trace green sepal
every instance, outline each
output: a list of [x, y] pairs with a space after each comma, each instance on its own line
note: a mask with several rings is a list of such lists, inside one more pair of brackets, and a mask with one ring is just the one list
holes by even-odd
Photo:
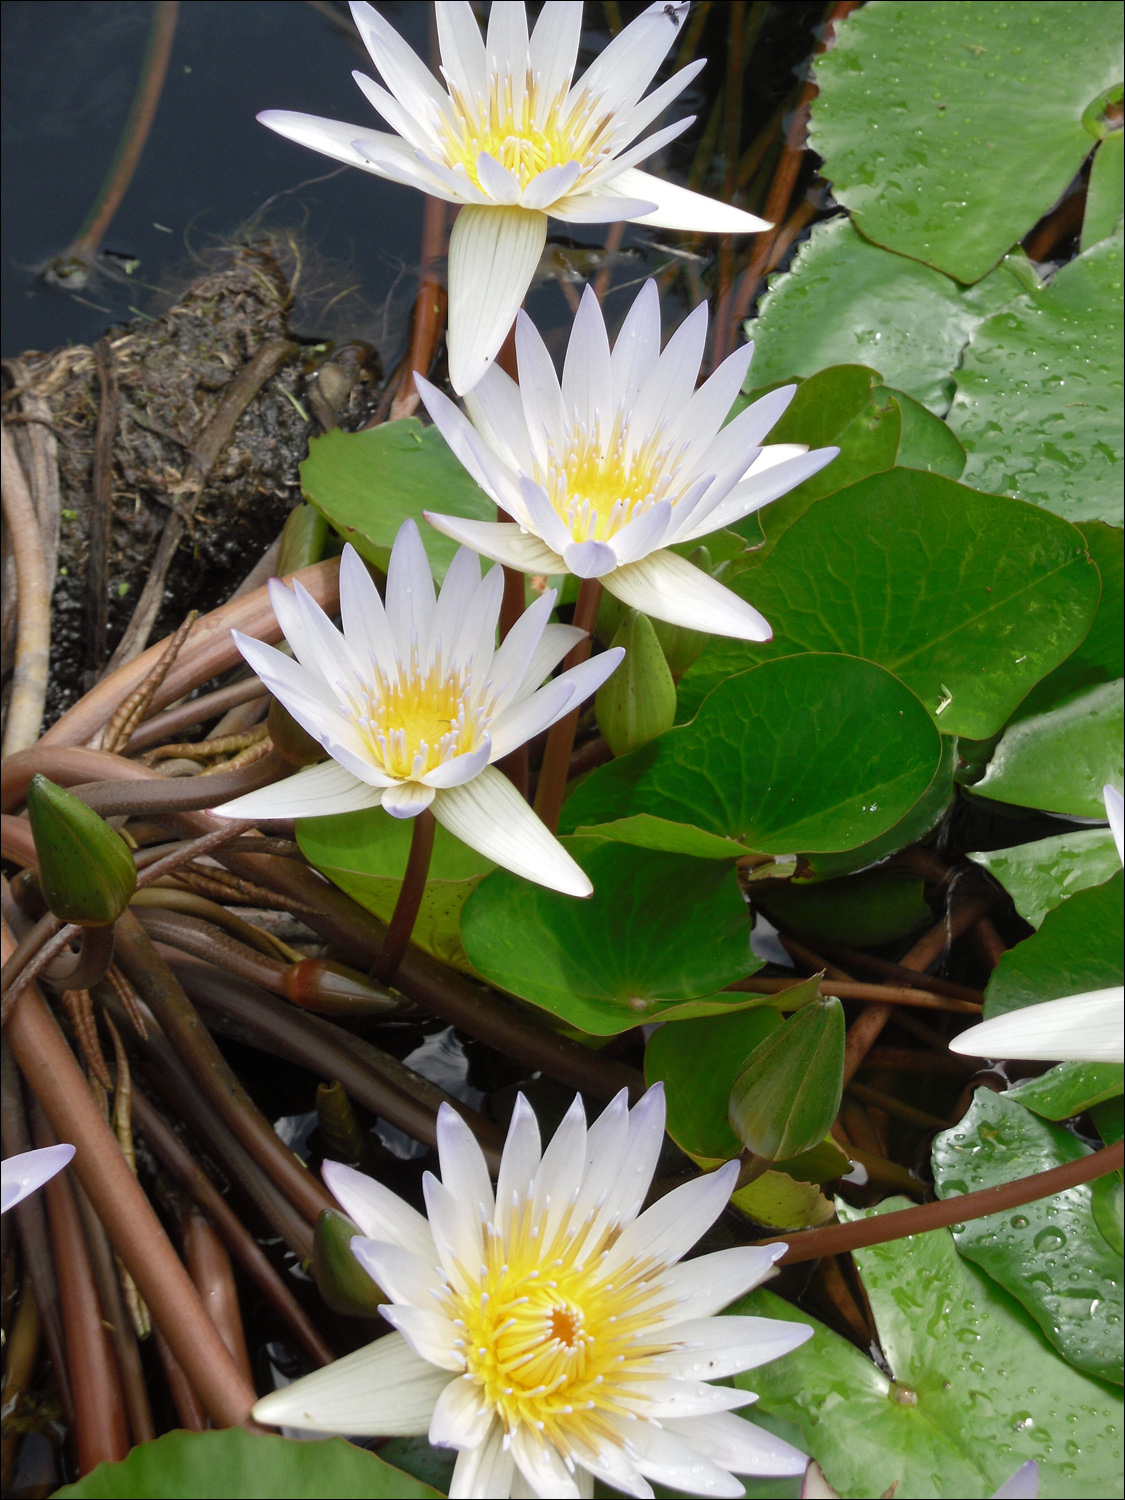
[[630, 611], [616, 632], [612, 644], [625, 649], [625, 658], [595, 695], [595, 713], [603, 737], [615, 756], [624, 755], [647, 743], [673, 725], [676, 706], [676, 687], [652, 623], [641, 613]]
[[843, 1010], [838, 998], [827, 997], [802, 1006], [751, 1053], [734, 1084], [730, 1100], [730, 1124], [743, 1144], [753, 1155], [776, 1162], [810, 1151], [824, 1139], [839, 1110], [842, 1093], [845, 1032]]
[[39, 773], [32, 778], [27, 793], [27, 807], [39, 865], [40, 885], [50, 910], [63, 921], [83, 926], [112, 925], [126, 908], [136, 888], [136, 868], [130, 847], [99, 815], [70, 793]]
[[379, 1306], [388, 1299], [355, 1258], [350, 1249], [351, 1240], [363, 1232], [343, 1213], [326, 1209], [319, 1214], [314, 1231], [312, 1269], [320, 1294], [331, 1309], [344, 1315], [374, 1317], [378, 1315]]

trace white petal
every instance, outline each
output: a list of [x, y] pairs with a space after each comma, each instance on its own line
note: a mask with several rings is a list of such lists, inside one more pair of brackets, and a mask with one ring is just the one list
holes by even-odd
[[634, 1410], [658, 1421], [685, 1419], [743, 1408], [757, 1399], [749, 1392], [729, 1387], [712, 1385], [689, 1377], [674, 1377], [664, 1383], [647, 1385], [637, 1393]]
[[581, 1185], [585, 1161], [587, 1131], [584, 1106], [580, 1095], [576, 1095], [545, 1151], [535, 1177], [533, 1209], [533, 1218], [538, 1219], [547, 1212], [549, 1218], [540, 1242], [544, 1252], [551, 1243], [555, 1227], [566, 1208], [576, 1198]]
[[548, 350], [534, 325], [523, 311], [517, 316], [515, 341], [519, 376], [519, 390], [529, 439], [540, 463], [547, 462], [546, 432], [560, 439], [567, 427], [567, 418], [562, 399], [561, 386]]
[[621, 1447], [609, 1439], [604, 1439], [596, 1457], [583, 1448], [577, 1456], [579, 1462], [595, 1475], [614, 1488], [639, 1500], [652, 1500], [654, 1493], [652, 1488], [636, 1469]]
[[517, 1205], [532, 1194], [535, 1175], [539, 1168], [542, 1154], [538, 1122], [534, 1112], [522, 1093], [518, 1093], [514, 1110], [505, 1141], [497, 1183], [496, 1196], [498, 1227], [503, 1234]]
[[721, 234], [757, 233], [772, 227], [769, 223], [734, 207], [678, 186], [664, 179], [631, 167], [612, 179], [606, 191], [631, 194], [654, 202], [658, 205], [654, 211], [633, 217], [635, 221], [651, 226]]
[[[622, 152], [616, 159], [620, 164], [621, 172], [648, 158], [685, 132], [695, 121], [695, 115], [688, 115], [668, 124]], [[621, 173], [613, 172], [601, 179], [611, 186]]]
[[443, 1370], [461, 1372], [464, 1368], [464, 1356], [455, 1345], [460, 1333], [450, 1319], [436, 1310], [422, 1309], [413, 1306], [387, 1304], [379, 1308], [384, 1319], [398, 1329], [419, 1357]]
[[567, 570], [581, 578], [600, 578], [612, 572], [617, 566], [617, 557], [612, 546], [605, 542], [591, 540], [578, 543], [571, 542], [563, 550], [563, 557]]
[[587, 1132], [586, 1153], [581, 1191], [576, 1209], [576, 1222], [581, 1222], [587, 1215], [609, 1203], [614, 1183], [619, 1176], [629, 1135], [629, 1112], [627, 1091], [623, 1089], [615, 1096]]
[[613, 595], [632, 608], [669, 623], [723, 636], [754, 641], [768, 641], [772, 635], [771, 628], [758, 611], [722, 585], [675, 553], [663, 549], [605, 576], [605, 585]]
[[717, 1313], [772, 1275], [774, 1265], [787, 1248], [784, 1244], [773, 1244], [761, 1247], [738, 1247], [698, 1257], [668, 1269], [661, 1277], [665, 1290], [677, 1300], [677, 1308], [664, 1319], [665, 1323], [679, 1326]]
[[607, 1208], [612, 1206], [614, 1216], [620, 1225], [625, 1226], [633, 1222], [644, 1204], [664, 1141], [666, 1110], [665, 1092], [662, 1083], [650, 1087], [629, 1113], [627, 1140], [620, 1161], [620, 1167], [607, 1200]]
[[568, 707], [568, 711], [577, 707], [595, 693], [619, 665], [625, 654], [624, 649], [618, 647], [609, 649], [565, 671], [554, 682], [570, 684], [574, 689], [575, 694]]
[[433, 76], [409, 46], [372, 5], [359, 0], [352, 0], [350, 7], [352, 18], [371, 57], [390, 90], [401, 103], [423, 118], [428, 112], [427, 106], [432, 105], [440, 108], [446, 103], [446, 96]]
[[707, 515], [705, 523], [677, 538], [686, 541], [727, 526], [785, 494], [829, 464], [840, 453], [838, 448], [830, 447], [779, 459], [770, 447], [762, 451], [769, 456], [764, 466], [753, 465], [749, 476], [733, 488], [719, 505]]
[[634, 1260], [654, 1259], [659, 1264], [670, 1265], [679, 1260], [721, 1214], [729, 1201], [738, 1172], [737, 1163], [731, 1162], [713, 1172], [683, 1184], [661, 1198], [629, 1225], [610, 1249], [603, 1264], [604, 1274], [611, 1278], [619, 1268]]
[[340, 571], [340, 594], [341, 616], [344, 633], [362, 671], [374, 662], [388, 677], [397, 672], [399, 664], [394, 640], [382, 601], [364, 563], [350, 543], [343, 548]]
[[234, 799], [211, 810], [215, 816], [241, 818], [299, 818], [328, 816], [376, 807], [382, 802], [383, 790], [360, 780], [336, 761], [331, 760], [304, 769], [281, 781]]
[[450, 832], [494, 862], [534, 882], [573, 896], [588, 896], [594, 888], [586, 875], [553, 837], [508, 780], [494, 767], [489, 767], [466, 785], [438, 793], [433, 804], [434, 817]]
[[546, 0], [530, 38], [531, 70], [536, 77], [539, 95], [538, 106], [544, 113], [537, 121], [541, 128], [546, 121], [545, 107], [564, 86], [570, 83], [577, 58], [582, 24], [582, 6], [579, 0]]
[[585, 639], [587, 633], [576, 627], [552, 624], [547, 626], [532, 656], [522, 683], [516, 695], [521, 698], [541, 684], [548, 675], [578, 642]]
[[[388, 91], [359, 71], [353, 71], [352, 77], [372, 106], [392, 129], [416, 150], [428, 155], [434, 150], [435, 144], [434, 138], [425, 121], [409, 111]], [[368, 155], [361, 140], [357, 139], [354, 144], [361, 155]], [[367, 157], [378, 162], [379, 155]]]
[[1038, 1466], [1035, 1460], [1027, 1460], [995, 1491], [992, 1500], [1037, 1500], [1039, 1492], [1039, 1479]]
[[746, 344], [735, 350], [694, 393], [684, 409], [682, 419], [669, 431], [672, 438], [683, 436], [691, 439], [687, 462], [697, 462], [713, 472], [720, 472], [725, 466], [721, 457], [712, 451], [711, 447], [740, 391], [752, 358], [753, 344]]
[[432, 770], [424, 773], [420, 780], [423, 786], [437, 790], [461, 785], [478, 775], [493, 760], [497, 758], [491, 736], [486, 734], [477, 749], [451, 758]]
[[728, 1412], [705, 1415], [682, 1423], [677, 1418], [667, 1422], [667, 1430], [678, 1435], [718, 1464], [739, 1474], [779, 1476], [803, 1474], [808, 1461], [807, 1455], [751, 1422]]
[[461, 1204], [463, 1211], [477, 1220], [490, 1217], [494, 1207], [494, 1196], [485, 1159], [478, 1142], [467, 1124], [453, 1108], [444, 1103], [439, 1107], [437, 1119], [437, 1141], [443, 1184]]
[[530, 65], [530, 50], [525, 4], [510, 0], [490, 8], [485, 45], [490, 78], [495, 75], [506, 82], [511, 79], [513, 114], [518, 119], [521, 113], [527, 71]]
[[414, 146], [396, 136], [346, 122], [336, 121], [293, 111], [266, 110], [255, 116], [259, 122], [284, 137], [349, 165], [403, 182], [413, 184], [419, 170]]
[[477, 484], [497, 503], [501, 503], [500, 487], [496, 481], [495, 465], [499, 456], [488, 451], [471, 424], [453, 402], [434, 386], [419, 372], [414, 372], [415, 384], [422, 402], [431, 418], [452, 451]]
[[555, 202], [566, 197], [581, 174], [581, 164], [578, 160], [556, 165], [541, 172], [531, 179], [520, 195], [521, 205], [525, 208], [551, 212]]
[[574, 685], [555, 680], [546, 685], [530, 697], [514, 703], [491, 723], [491, 758], [493, 762], [500, 760], [548, 728], [571, 709], [575, 699]]
[[573, 545], [570, 533], [565, 523], [556, 511], [544, 489], [525, 476], [521, 476], [520, 483], [521, 497], [529, 525], [555, 553], [564, 556], [567, 548]]
[[454, 661], [461, 659], [458, 651], [464, 627], [481, 584], [481, 573], [479, 557], [472, 549], [461, 547], [454, 556], [438, 595], [431, 628], [431, 657], [436, 658], [440, 650], [443, 670], [447, 670]]
[[546, 590], [538, 599], [534, 600], [514, 624], [497, 650], [493, 660], [491, 674], [496, 700], [495, 717], [499, 718], [506, 708], [516, 703], [524, 695], [521, 689], [543, 637], [548, 627], [556, 596], [554, 590]]
[[630, 424], [629, 440], [632, 451], [648, 440], [650, 432], [666, 421], [670, 425], [679, 420], [692, 398], [706, 345], [708, 322], [708, 308], [705, 302], [700, 304], [683, 321], [671, 336], [659, 360], [652, 369], [636, 403]]
[[655, 1357], [655, 1363], [661, 1367], [704, 1380], [717, 1380], [765, 1364], [790, 1352], [807, 1341], [813, 1331], [809, 1325], [765, 1318], [738, 1315], [695, 1319], [662, 1327], [661, 1339], [677, 1345], [671, 1351]]
[[706, 59], [696, 59], [675, 73], [664, 83], [642, 98], [616, 125], [615, 139], [623, 145], [636, 137], [659, 117], [706, 65]]
[[477, 176], [483, 190], [494, 203], [504, 206], [510, 206], [519, 202], [521, 195], [520, 181], [506, 168], [487, 152], [480, 152], [476, 159]]
[[374, 785], [386, 785], [387, 778], [375, 767], [352, 719], [340, 711], [335, 693], [318, 673], [308, 670], [272, 647], [232, 631], [236, 645], [263, 683], [315, 740], [336, 757], [359, 779]]
[[381, 806], [390, 816], [400, 819], [414, 818], [431, 805], [437, 793], [435, 788], [420, 781], [399, 781], [382, 790]]
[[727, 1471], [703, 1455], [688, 1438], [652, 1423], [639, 1422], [628, 1430], [626, 1451], [638, 1470], [654, 1481], [696, 1496], [739, 1497], [744, 1494], [744, 1486]]
[[357, 1224], [365, 1236], [397, 1244], [427, 1264], [436, 1264], [437, 1252], [431, 1231], [425, 1217], [378, 1181], [340, 1163], [324, 1161], [321, 1171], [325, 1182], [345, 1213]]
[[461, 395], [478, 381], [499, 350], [515, 318], [540, 259], [546, 239], [547, 215], [518, 207], [488, 208], [469, 205], [462, 209], [454, 223], [449, 246], [449, 314], [448, 343], [450, 379], [454, 389]]
[[70, 1144], [58, 1144], [15, 1155], [4, 1160], [0, 1169], [0, 1213], [4, 1213], [41, 1187], [67, 1165], [74, 1156], [76, 1148]]
[[435, 592], [429, 564], [416, 523], [408, 519], [399, 529], [392, 548], [387, 574], [386, 597], [386, 615], [397, 646], [400, 660], [409, 661], [412, 646], [416, 645], [423, 660], [427, 657], [435, 604]]
[[493, 364], [465, 397], [466, 409], [477, 432], [508, 468], [514, 471], [527, 470], [531, 467], [532, 453], [526, 430], [520, 387], [499, 365]]
[[429, 1430], [429, 1442], [433, 1445], [465, 1450], [473, 1449], [484, 1441], [494, 1420], [494, 1411], [482, 1398], [481, 1388], [470, 1376], [464, 1375], [447, 1383], [436, 1403]]
[[662, 500], [628, 523], [612, 537], [610, 544], [619, 565], [636, 561], [661, 545], [667, 535], [673, 516], [672, 505], [666, 500]]
[[525, 1423], [521, 1423], [512, 1434], [511, 1452], [516, 1465], [530, 1486], [534, 1495], [554, 1500], [579, 1500], [580, 1492], [573, 1476], [569, 1473], [558, 1452], [551, 1443], [545, 1441]]
[[427, 1431], [434, 1406], [450, 1376], [419, 1358], [400, 1334], [390, 1334], [260, 1399], [253, 1409], [254, 1418], [266, 1425], [354, 1435], [422, 1435]]
[[614, 343], [611, 361], [615, 399], [628, 411], [632, 408], [660, 355], [661, 326], [659, 292], [654, 280], [649, 279], [644, 284], [631, 306]]
[[432, 1303], [431, 1290], [442, 1284], [442, 1278], [432, 1261], [427, 1262], [396, 1245], [355, 1235], [350, 1243], [351, 1252], [386, 1297], [397, 1303], [407, 1303], [428, 1308]]
[[458, 1270], [458, 1264], [474, 1275], [482, 1260], [482, 1220], [478, 1210], [467, 1212], [462, 1201], [427, 1171], [423, 1176], [423, 1189], [431, 1229], [446, 1275], [460, 1286], [462, 1278]]
[[688, 5], [678, 4], [654, 3], [631, 22], [606, 46], [582, 76], [575, 89], [599, 98], [602, 110], [615, 113], [631, 109], [644, 93], [679, 34], [680, 26], [687, 13]]
[[638, 220], [645, 214], [653, 211], [654, 198], [619, 197], [614, 191], [615, 183], [611, 183], [604, 189], [581, 193], [573, 193], [553, 204], [550, 210], [551, 216], [564, 222], [575, 223], [600, 223], [624, 220]]
[[599, 411], [603, 425], [612, 418], [613, 392], [610, 374], [610, 352], [608, 339], [597, 296], [591, 286], [587, 284], [574, 320], [565, 358], [561, 386], [563, 402], [567, 417], [593, 432]]
[[479, 692], [490, 677], [495, 654], [497, 629], [504, 588], [504, 576], [502, 567], [492, 567], [485, 574], [472, 599], [455, 642], [454, 659], [461, 665], [472, 668], [472, 676]]
[[1121, 792], [1108, 785], [1103, 788], [1103, 796], [1107, 817], [1114, 839], [1120, 861], [1125, 861], [1125, 809], [1125, 802]]
[[515, 523], [496, 523], [470, 520], [425, 511], [425, 518], [436, 530], [487, 557], [519, 571], [538, 574], [558, 574], [565, 571], [561, 556], [549, 549], [539, 537], [525, 532]]
[[960, 1034], [949, 1045], [952, 1051], [978, 1057], [1059, 1061], [1125, 1062], [1125, 988], [1117, 986], [1025, 1007], [981, 1023]]
[[461, 1452], [457, 1459], [449, 1492], [450, 1500], [501, 1500], [510, 1495], [515, 1465], [510, 1452], [503, 1444], [503, 1427], [498, 1421], [493, 1423], [484, 1441], [474, 1448]]
[[475, 17], [468, 0], [443, 0], [435, 5], [438, 42], [444, 71], [449, 82], [467, 99], [482, 98], [487, 95], [487, 74], [484, 43]]
[[[267, 591], [271, 607], [297, 662], [314, 673], [318, 665], [318, 658], [315, 641], [306, 630], [304, 618], [294, 591], [279, 578], [273, 577], [267, 581]], [[239, 633], [231, 632], [241, 651], [243, 639], [260, 646], [252, 637], [244, 637]]]

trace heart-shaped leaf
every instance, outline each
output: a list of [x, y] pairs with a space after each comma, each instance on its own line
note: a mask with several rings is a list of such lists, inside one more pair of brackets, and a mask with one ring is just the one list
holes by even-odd
[[[1023, 1304], [1058, 1351], [1077, 1368], [1121, 1385], [1123, 1377], [1121, 1330], [1125, 1309], [1120, 1262], [1096, 1226], [1092, 1211], [1093, 1185], [1086, 1183], [1019, 1209], [972, 1220], [952, 1231], [959, 1252], [977, 1264]], [[955, 1128], [935, 1137], [932, 1157], [936, 1192], [943, 1199], [991, 1187], [1089, 1155], [1091, 1151], [1066, 1129], [1036, 1116], [1010, 1098], [980, 1088], [968, 1113]]]
[[1006, 1097], [1019, 1103], [1044, 1119], [1059, 1121], [1069, 1119], [1125, 1092], [1125, 1070], [1120, 1063], [1067, 1062], [1059, 1064], [1037, 1077], [1025, 1081], [1007, 1090]]
[[1107, 883], [1079, 892], [1046, 915], [1038, 932], [1005, 953], [986, 986], [985, 1019], [1036, 1003], [1115, 986], [1123, 982], [1122, 942], [1123, 938], [1123, 873], [1120, 869]]
[[983, 867], [1009, 892], [1020, 915], [1032, 926], [1038, 928], [1046, 914], [1076, 892], [1108, 881], [1121, 865], [1110, 829], [1077, 829], [1045, 839], [1004, 849], [974, 854], [969, 857]]
[[939, 735], [918, 700], [890, 672], [851, 657], [813, 653], [769, 661], [720, 683], [691, 723], [667, 732], [641, 749], [592, 773], [563, 806], [563, 828], [589, 828], [642, 814], [690, 825], [764, 853], [847, 849], [866, 843], [894, 825], [922, 796], [937, 772], [941, 751]]

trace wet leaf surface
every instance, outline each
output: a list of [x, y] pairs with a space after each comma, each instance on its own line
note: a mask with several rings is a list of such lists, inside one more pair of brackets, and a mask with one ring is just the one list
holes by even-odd
[[1032, 926], [1038, 928], [1046, 914], [1078, 891], [1102, 884], [1113, 876], [1120, 864], [1112, 834], [1108, 829], [1073, 829], [1064, 834], [1004, 849], [970, 855], [1009, 892], [1020, 915]]
[[987, 985], [984, 1013], [985, 1019], [1036, 1003], [1122, 984], [1123, 980], [1122, 939], [1122, 873], [1120, 869], [1107, 883], [1079, 892], [1046, 915], [1038, 932], [1005, 953]]

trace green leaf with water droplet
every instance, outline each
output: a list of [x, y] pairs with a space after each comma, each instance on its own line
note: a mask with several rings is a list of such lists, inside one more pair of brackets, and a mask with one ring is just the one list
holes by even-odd
[[1039, 931], [1005, 952], [987, 985], [984, 1015], [986, 1019], [1044, 1001], [1110, 987], [1123, 983], [1123, 909], [1122, 898], [1123, 874], [1120, 868], [1108, 882], [1077, 893], [1045, 916]]
[[[988, 1276], [957, 1254], [950, 1231], [940, 1230], [854, 1252], [890, 1375], [848, 1341], [771, 1292], [759, 1289], [728, 1309], [729, 1313], [799, 1321], [813, 1328], [813, 1338], [783, 1358], [735, 1377], [735, 1384], [760, 1396], [754, 1412], [796, 1423], [807, 1449], [840, 1495], [875, 1497], [897, 1482], [899, 1496], [956, 1500], [990, 1496], [1028, 1458], [1038, 1461], [1040, 1497], [1113, 1496], [1120, 1491], [1122, 1407], [1120, 1390], [1073, 1368], [1056, 1353], [1023, 1307]], [[889, 1199], [873, 1213], [891, 1213], [910, 1206], [904, 1199]], [[838, 1201], [843, 1218], [860, 1216]], [[913, 1403], [894, 1398], [906, 1391], [917, 1397]]]
[[811, 112], [810, 147], [824, 158], [823, 173], [866, 237], [902, 255], [913, 257], [968, 283], [976, 282], [1053, 207], [1081, 166], [1093, 143], [1082, 118], [1087, 104], [1122, 79], [1121, 7], [1073, 0], [979, 4], [968, 7], [956, 0], [886, 0], [861, 8], [836, 27], [835, 45], [817, 58], [818, 97]]
[[987, 870], [1011, 894], [1018, 913], [1032, 926], [1038, 928], [1047, 914], [1076, 892], [1101, 884], [1112, 877], [1121, 864], [1110, 829], [1072, 829], [1064, 834], [1004, 849], [971, 854], [970, 858]]
[[[1119, 1384], [1123, 1382], [1122, 1336], [1125, 1308], [1121, 1259], [1109, 1248], [1094, 1219], [1092, 1184], [1083, 1184], [1049, 1198], [1039, 1199], [1016, 1210], [974, 1219], [952, 1231], [958, 1251], [981, 1267], [1026, 1307], [1053, 1345], [1074, 1367]], [[1065, 1128], [1037, 1116], [1010, 1098], [980, 1088], [968, 1113], [954, 1128], [935, 1137], [932, 1159], [936, 1192], [943, 1199], [999, 1185], [1088, 1156], [1091, 1151]]]
[[1058, 1064], [1039, 1076], [1022, 1082], [1007, 1090], [1006, 1098], [1013, 1099], [1044, 1119], [1059, 1121], [1070, 1119], [1122, 1094], [1125, 1090], [1125, 1069], [1119, 1064], [1074, 1061]]
[[688, 717], [719, 680], [764, 658], [799, 651], [839, 651], [880, 663], [919, 696], [943, 733], [982, 739], [1000, 730], [1032, 686], [1079, 647], [1095, 618], [1102, 585], [1081, 531], [1053, 515], [997, 495], [986, 495], [936, 474], [893, 468], [819, 500], [785, 531], [764, 561], [734, 578], [731, 589], [763, 612], [775, 630], [772, 642], [761, 645], [716, 638], [679, 684], [678, 718]]
[[1120, 229], [1125, 208], [1125, 186], [1123, 182], [1123, 168], [1125, 164], [1125, 136], [1120, 129], [1105, 138], [1098, 147], [1091, 169], [1081, 239], [1081, 250], [1085, 251], [1101, 240], [1110, 237]]
[[1121, 528], [1125, 487], [1125, 443], [1122, 431], [1122, 296], [1125, 242], [1117, 232], [1063, 267], [1045, 289], [1026, 295], [982, 324], [974, 333], [957, 376], [957, 391], [947, 420], [968, 454], [964, 479], [980, 488], [1014, 495], [1075, 521], [1102, 521]]
[[1021, 251], [1009, 257], [974, 287], [967, 288], [928, 266], [883, 249], [863, 238], [845, 217], [815, 226], [787, 271], [773, 275], [757, 316], [743, 327], [756, 346], [746, 389], [760, 388], [859, 361], [878, 370], [889, 387], [905, 393], [940, 417], [947, 410], [954, 390], [953, 375], [968, 339], [980, 322], [1024, 292], [1030, 267]]

